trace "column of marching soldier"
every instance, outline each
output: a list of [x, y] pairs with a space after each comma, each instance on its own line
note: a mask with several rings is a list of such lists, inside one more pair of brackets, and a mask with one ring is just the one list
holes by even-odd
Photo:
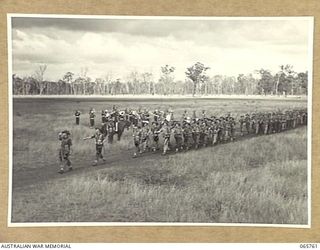
[[[186, 151], [192, 148], [197, 149], [201, 147], [213, 146], [222, 143], [236, 140], [236, 131], [238, 136], [242, 137], [248, 135], [264, 135], [277, 133], [298, 127], [298, 126], [307, 125], [307, 109], [296, 109], [283, 111], [254, 113], [242, 115], [237, 120], [230, 113], [224, 116], [207, 116], [204, 109], [198, 118], [195, 110], [190, 117], [185, 110], [180, 119], [175, 119], [173, 111], [171, 110], [162, 111], [158, 110], [151, 112], [147, 110], [137, 110], [127, 109], [120, 111], [114, 106], [111, 111], [105, 110], [101, 111], [102, 126], [95, 127], [95, 133], [91, 136], [82, 139], [91, 139], [95, 139], [96, 151], [96, 158], [93, 163], [94, 167], [100, 160], [105, 161], [102, 152], [105, 140], [112, 144], [113, 138], [116, 133], [119, 141], [125, 129], [132, 128], [135, 150], [132, 157], [135, 157], [147, 151], [157, 152], [162, 146], [162, 154], [166, 155], [168, 151], [172, 150], [176, 152], [182, 151]], [[67, 170], [72, 170], [71, 162], [69, 158], [72, 144], [71, 135], [67, 129], [58, 134], [61, 145], [59, 152], [60, 168], [59, 173], [63, 173]], [[89, 123], [92, 129], [95, 125], [96, 111], [90, 107], [89, 116]], [[75, 113], [76, 120], [76, 124], [79, 125], [81, 112], [77, 110]], [[170, 138], [174, 138], [175, 143], [173, 146]], [[159, 143], [161, 135], [163, 139], [162, 145]]]

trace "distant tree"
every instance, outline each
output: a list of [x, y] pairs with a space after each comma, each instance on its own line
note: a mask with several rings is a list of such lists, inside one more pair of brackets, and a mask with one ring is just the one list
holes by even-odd
[[209, 68], [210, 67], [205, 67], [203, 63], [197, 62], [197, 63], [190, 67], [189, 67], [185, 73], [188, 78], [192, 80], [193, 84], [193, 96], [195, 96], [197, 87], [200, 84], [205, 82], [208, 78], [206, 74], [206, 72]]
[[41, 64], [43, 65], [39, 65], [39, 66], [35, 71], [34, 77], [36, 80], [38, 84], [37, 84], [38, 86], [40, 96], [42, 93], [43, 95], [44, 89], [45, 91], [46, 86], [43, 80], [44, 80], [44, 76], [47, 69], [47, 65], [45, 64]]
[[307, 71], [305, 72], [301, 72], [297, 74], [297, 80], [300, 91], [299, 91], [300, 93], [298, 94], [302, 94], [302, 89], [306, 95], [308, 92], [308, 73]]
[[165, 67], [161, 67], [161, 73], [162, 73], [159, 80], [159, 84], [163, 85], [162, 86], [162, 94], [166, 94], [164, 95], [170, 94], [170, 88], [173, 87], [169, 85], [172, 85], [174, 80], [174, 76], [173, 74], [176, 68], [168, 65], [163, 66]]
[[277, 96], [280, 89], [281, 90], [287, 94], [291, 89], [291, 94], [293, 94], [294, 90], [294, 82], [293, 78], [295, 74], [294, 70], [292, 65], [287, 64], [285, 65], [279, 65], [280, 69], [276, 76], [275, 93]]
[[274, 79], [272, 75], [269, 70], [261, 69], [257, 71], [260, 75], [261, 77], [259, 81], [258, 82], [258, 87], [260, 91], [260, 94], [270, 94], [273, 89], [274, 83]]
[[154, 84], [152, 80], [152, 73], [146, 72], [144, 73], [142, 73], [141, 78], [142, 76], [142, 81], [145, 86], [147, 89], [146, 93], [150, 94], [154, 94]]
[[65, 73], [65, 74], [62, 79], [65, 83], [66, 81], [66, 84], [70, 86], [71, 90], [71, 94], [75, 94], [74, 82], [73, 79], [74, 73], [70, 72], [69, 72]]

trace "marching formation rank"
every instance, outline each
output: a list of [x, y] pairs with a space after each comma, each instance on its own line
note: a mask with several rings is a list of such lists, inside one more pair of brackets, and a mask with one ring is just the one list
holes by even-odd
[[[142, 110], [125, 109], [121, 111], [114, 105], [111, 110], [102, 110], [101, 115], [101, 126], [96, 127], [95, 133], [91, 136], [83, 138], [84, 140], [91, 139], [95, 139], [96, 155], [93, 165], [97, 165], [100, 160], [105, 161], [103, 154], [105, 141], [112, 145], [115, 134], [120, 139], [125, 130], [131, 130], [135, 149], [133, 153], [133, 157], [140, 155], [147, 151], [155, 152], [161, 149], [164, 156], [171, 150], [175, 152], [186, 151], [192, 148], [197, 149], [204, 147], [230, 142], [245, 136], [257, 136], [278, 133], [301, 126], [307, 125], [308, 117], [307, 109], [297, 109], [284, 111], [248, 113], [242, 115], [238, 118], [233, 116], [229, 113], [224, 116], [209, 116], [204, 109], [198, 118], [195, 109], [190, 117], [186, 109], [179, 120], [174, 120], [174, 111], [170, 109], [162, 111], [157, 109], [152, 112], [146, 109]], [[69, 131], [65, 130], [58, 134], [61, 145], [59, 152], [60, 168], [59, 173], [64, 173], [67, 169], [72, 170], [71, 162], [69, 158], [72, 144], [71, 136]], [[90, 108], [89, 113], [90, 127], [93, 127], [95, 123], [95, 110]], [[80, 122], [80, 110], [75, 112], [77, 126]]]

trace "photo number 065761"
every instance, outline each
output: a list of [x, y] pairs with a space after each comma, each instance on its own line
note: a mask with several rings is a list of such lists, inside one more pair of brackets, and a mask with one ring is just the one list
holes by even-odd
[[32, 15], [12, 14], [8, 16], [10, 128], [10, 163], [9, 226], [146, 225], [196, 225], [310, 227], [311, 120], [313, 17], [160, 17], [112, 16]]

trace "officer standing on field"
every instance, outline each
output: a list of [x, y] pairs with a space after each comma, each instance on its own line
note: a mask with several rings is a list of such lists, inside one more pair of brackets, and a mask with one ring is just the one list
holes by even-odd
[[79, 125], [80, 121], [80, 118], [81, 112], [78, 110], [75, 111], [76, 125]]
[[90, 128], [93, 128], [95, 123], [95, 110], [92, 108], [90, 108], [89, 114], [90, 124]]

